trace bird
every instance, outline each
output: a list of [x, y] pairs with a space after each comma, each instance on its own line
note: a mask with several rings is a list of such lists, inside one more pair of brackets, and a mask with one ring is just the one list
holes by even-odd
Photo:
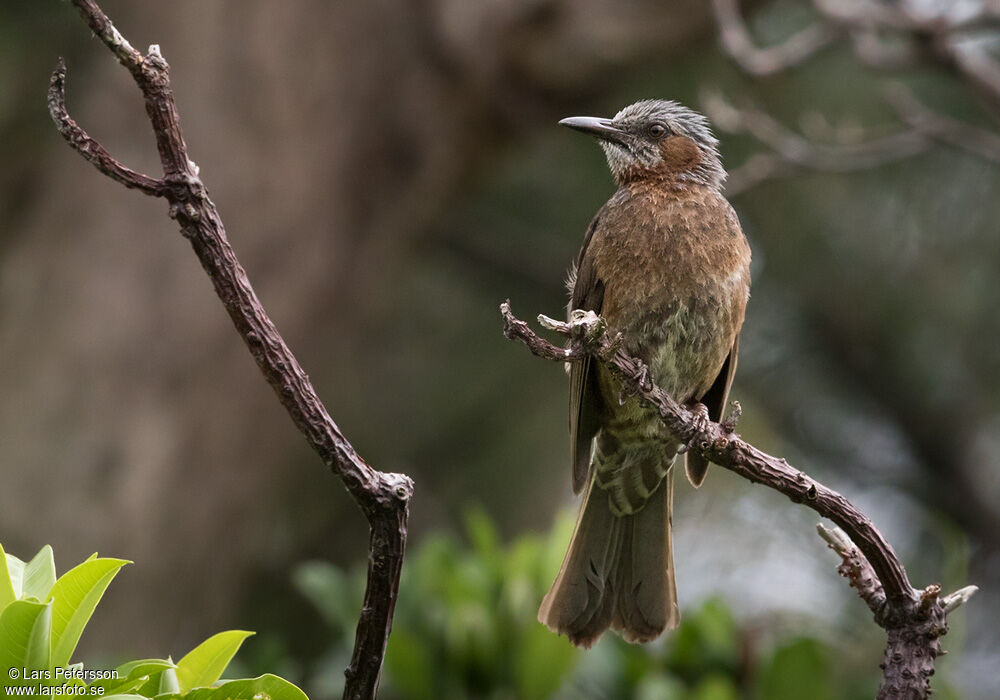
[[[740, 334], [749, 300], [751, 251], [736, 214], [722, 192], [726, 174], [710, 124], [704, 116], [671, 100], [644, 100], [625, 107], [612, 118], [570, 117], [558, 123], [597, 138], [618, 189], [593, 217], [566, 283], [571, 296], [567, 310], [593, 311], [603, 317], [611, 334], [621, 333], [624, 351], [646, 363], [649, 378], [703, 422], [722, 419], [736, 368]], [[572, 537], [560, 571], [538, 610], [538, 620], [555, 633], [566, 635], [574, 645], [590, 648], [609, 627], [630, 643], [646, 643], [679, 624], [671, 535], [674, 461], [684, 451], [686, 476], [695, 488], [703, 484], [709, 464], [695, 448], [686, 450], [663, 425], [657, 412], [623, 391], [619, 383], [599, 361], [588, 358], [570, 365], [569, 420], [573, 491], [584, 494]]]

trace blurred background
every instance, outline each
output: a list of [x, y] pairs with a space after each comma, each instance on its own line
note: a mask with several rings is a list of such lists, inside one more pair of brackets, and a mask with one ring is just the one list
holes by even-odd
[[[709, 112], [731, 177], [730, 196], [752, 244], [754, 283], [733, 396], [743, 404], [742, 434], [847, 496], [871, 517], [900, 554], [915, 585], [981, 586], [971, 605], [952, 616], [934, 686], [946, 698], [1000, 697], [1000, 357], [1000, 222], [999, 70], [988, 60], [997, 43], [996, 6], [969, 0], [890, 3], [693, 0], [484, 0], [129, 3], [105, 0], [103, 7], [138, 49], [157, 42], [168, 62], [189, 148], [257, 292], [343, 430], [370, 463], [414, 478], [409, 553], [384, 683], [386, 698], [861, 698], [873, 695], [884, 637], [816, 534], [814, 514], [716, 468], [698, 493], [677, 481], [675, 551], [684, 627], [664, 642], [636, 650], [612, 638], [581, 654], [533, 622], [539, 599], [557, 571], [571, 511], [564, 373], [502, 338], [497, 305], [508, 296], [520, 317], [561, 314], [564, 279], [591, 216], [614, 189], [601, 152], [592, 141], [554, 125], [565, 115], [610, 115], [637, 98], [668, 97]], [[62, 142], [45, 112], [45, 92], [57, 55], [67, 57], [69, 112], [123, 163], [155, 175], [159, 163], [138, 90], [65, 1], [0, 4], [0, 542], [23, 559], [50, 542], [63, 566], [95, 552], [136, 561], [115, 582], [82, 641], [81, 656], [92, 660], [180, 654], [221, 628], [257, 629], [241, 656], [249, 672], [282, 672], [318, 697], [336, 697], [353, 638], [367, 538], [364, 517], [304, 444], [261, 377], [163, 203], [105, 179]]]

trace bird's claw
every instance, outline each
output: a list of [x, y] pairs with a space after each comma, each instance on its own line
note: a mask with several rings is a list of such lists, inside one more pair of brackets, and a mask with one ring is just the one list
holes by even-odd
[[635, 377], [635, 382], [638, 389], [644, 391], [651, 391], [654, 386], [650, 377], [649, 369], [647, 365], [643, 363], [641, 363]]
[[684, 454], [694, 447], [703, 434], [711, 424], [711, 421], [707, 407], [701, 403], [696, 403], [688, 407], [692, 414], [692, 419], [691, 438], [678, 449], [678, 454]]
[[[633, 396], [641, 392], [649, 392], [655, 387], [651, 378], [648, 366], [640, 362], [632, 381], [622, 383], [618, 397], [619, 405], [623, 405], [630, 396]], [[620, 333], [615, 340], [617, 341], [620, 337]]]

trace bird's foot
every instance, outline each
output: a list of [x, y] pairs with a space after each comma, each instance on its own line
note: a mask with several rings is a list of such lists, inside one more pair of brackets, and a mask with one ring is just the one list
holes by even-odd
[[640, 362], [634, 377], [630, 381], [623, 383], [620, 389], [618, 399], [620, 405], [624, 405], [628, 398], [642, 392], [649, 392], [655, 387], [651, 378], [648, 366]]
[[543, 314], [538, 315], [538, 322], [545, 328], [559, 333], [581, 342], [586, 346], [595, 344], [602, 338], [607, 330], [607, 322], [594, 311], [575, 309], [570, 312], [568, 321], [564, 322], [553, 319]]
[[683, 454], [691, 449], [701, 437], [711, 424], [711, 421], [707, 407], [700, 402], [696, 402], [687, 406], [692, 415], [691, 437], [689, 441], [678, 449], [678, 454]]
[[638, 389], [644, 391], [651, 391], [653, 387], [653, 383], [650, 376], [649, 367], [644, 363], [640, 363], [638, 370], [635, 377], [635, 382]]

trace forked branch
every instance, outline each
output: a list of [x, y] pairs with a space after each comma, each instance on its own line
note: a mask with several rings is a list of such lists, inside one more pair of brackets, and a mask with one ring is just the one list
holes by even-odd
[[534, 355], [559, 362], [576, 362], [590, 355], [600, 361], [621, 383], [624, 389], [658, 411], [663, 423], [679, 441], [702, 453], [708, 460], [753, 482], [768, 486], [834, 522], [839, 527], [831, 531], [821, 526], [820, 532], [842, 558], [840, 570], [873, 611], [875, 622], [887, 632], [882, 682], [878, 696], [879, 700], [927, 698], [935, 658], [941, 653], [939, 638], [947, 632], [946, 615], [976, 592], [970, 586], [942, 599], [937, 584], [920, 591], [912, 586], [896, 553], [870, 520], [840, 494], [814, 480], [782, 459], [770, 456], [742, 439], [735, 431], [734, 421], [710, 422], [683, 407], [648, 379], [649, 374], [642, 362], [621, 350], [620, 336], [611, 336], [603, 320], [592, 312], [574, 311], [568, 324], [540, 316], [539, 323], [569, 339], [566, 347], [558, 347], [538, 336], [528, 325], [513, 315], [508, 301], [501, 305], [505, 337], [524, 343]]
[[241, 337], [295, 424], [325, 464], [338, 475], [369, 521], [370, 533], [367, 584], [351, 662], [346, 672], [345, 699], [366, 700], [374, 699], [392, 621], [404, 551], [408, 514], [413, 485], [408, 476], [375, 470], [360, 457], [332, 419], [304, 371], [260, 303], [227, 238], [221, 218], [198, 175], [198, 169], [188, 156], [170, 83], [169, 67], [154, 44], [144, 56], [132, 47], [93, 0], [71, 0], [93, 31], [131, 73], [143, 96], [163, 167], [163, 177], [158, 179], [131, 170], [114, 159], [103, 146], [86, 134], [67, 113], [64, 98], [65, 66], [61, 60], [52, 77], [48, 100], [51, 115], [62, 135], [74, 149], [110, 178], [150, 195], [167, 198], [170, 216], [177, 220], [182, 234], [188, 239]]
[[[820, 51], [838, 42], [849, 45], [860, 62], [877, 70], [893, 71], [926, 63], [940, 66], [983, 93], [991, 110], [1000, 115], [1000, 63], [990, 51], [1000, 33], [1000, 9], [996, 2], [980, 2], [957, 8], [953, 3], [919, 4], [895, 1], [873, 2], [866, 0], [812, 0], [817, 19], [779, 44], [759, 48], [735, 0], [711, 0], [722, 47], [745, 74], [758, 78], [779, 74], [806, 62]], [[734, 196], [766, 180], [784, 177], [806, 170], [840, 172], [860, 170], [912, 157], [939, 143], [995, 164], [1000, 163], [1000, 134], [933, 111], [902, 85], [892, 84], [885, 91], [887, 102], [906, 126], [888, 135], [868, 136], [847, 143], [815, 141], [791, 131], [767, 113], [752, 106], [735, 107], [719, 95], [708, 95], [703, 106], [715, 125], [729, 133], [749, 133], [765, 147], [732, 172], [726, 191]]]

